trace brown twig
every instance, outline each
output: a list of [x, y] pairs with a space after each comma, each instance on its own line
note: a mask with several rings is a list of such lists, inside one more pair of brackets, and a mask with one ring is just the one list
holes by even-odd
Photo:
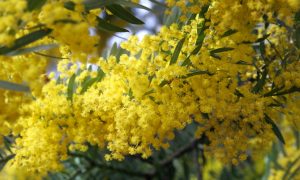
[[196, 139], [192, 140], [192, 141], [176, 151], [168, 157], [165, 159], [159, 162], [160, 165], [163, 166], [170, 164], [174, 159], [179, 157], [183, 155], [188, 152], [192, 151], [195, 147], [196, 143], [197, 145], [199, 141], [198, 139]]

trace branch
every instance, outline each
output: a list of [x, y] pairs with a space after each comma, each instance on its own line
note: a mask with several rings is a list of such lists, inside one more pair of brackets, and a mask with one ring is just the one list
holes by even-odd
[[176, 151], [164, 160], [163, 160], [158, 163], [162, 166], [164, 166], [170, 164], [174, 159], [179, 157], [183, 155], [188, 152], [192, 151], [199, 142], [199, 139], [196, 139], [192, 140], [192, 141]]
[[[203, 162], [201, 166], [199, 160], [199, 155], [201, 155], [202, 158], [203, 152], [200, 153], [202, 154], [199, 154], [197, 147], [197, 143], [195, 146], [194, 155], [194, 160], [196, 165], [197, 175], [197, 180], [203, 180], [203, 171], [202, 173], [203, 169]], [[199, 151], [201, 151], [200, 149]]]
[[10, 160], [15, 157], [15, 154], [10, 154], [12, 155], [9, 155], [4, 158], [0, 160], [0, 163], [6, 163]]
[[273, 91], [270, 91], [270, 92], [265, 94], [264, 97], [275, 96], [279, 96], [289, 94], [296, 92], [300, 92], [300, 88], [299, 87], [295, 87], [295, 86], [291, 88], [290, 89], [285, 91], [279, 92], [273, 94], [271, 93]]
[[92, 166], [95, 166], [99, 168], [107, 169], [112, 171], [116, 171], [121, 173], [133, 176], [142, 177], [149, 177], [153, 176], [154, 173], [155, 175], [154, 171], [146, 173], [142, 172], [136, 172], [121, 168], [116, 167], [102, 163], [98, 162], [91, 158], [82, 154], [76, 153], [74, 153], [70, 152], [69, 154], [70, 156], [83, 158], [89, 162]]

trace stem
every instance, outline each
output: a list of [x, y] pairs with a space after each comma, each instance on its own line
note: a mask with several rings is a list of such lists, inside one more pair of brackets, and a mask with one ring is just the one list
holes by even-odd
[[[203, 180], [203, 169], [202, 171], [203, 166], [200, 165], [199, 158], [199, 152], [197, 148], [197, 145], [195, 145], [194, 156], [194, 160], [196, 165], [197, 179], [198, 180]], [[202, 164], [202, 161], [201, 162]]]
[[170, 162], [171, 164], [174, 159], [179, 157], [183, 155], [188, 152], [192, 151], [194, 148], [197, 143], [198, 145], [198, 139], [195, 139], [188, 144], [179, 149], [164, 160], [163, 160], [158, 163], [162, 166], [168, 165]]
[[89, 162], [92, 166], [96, 166], [96, 167], [118, 172], [132, 176], [143, 177], [150, 177], [154, 175], [154, 171], [148, 173], [140, 172], [136, 172], [121, 168], [118, 168], [113, 166], [98, 162], [89, 157], [84, 155], [85, 154], [73, 153], [69, 152], [71, 153], [68, 154], [74, 157], [78, 157], [83, 158]]
[[300, 92], [300, 88], [298, 87], [294, 87], [296, 86], [292, 87], [291, 89], [284, 91], [272, 94], [271, 92], [272, 92], [271, 90], [270, 92], [265, 94], [264, 97], [275, 96], [279, 96], [289, 94], [296, 92]]
[[6, 163], [13, 158], [14, 158], [15, 154], [10, 154], [12, 155], [9, 155], [4, 158], [0, 160], [0, 163]]
[[46, 57], [50, 58], [59, 59], [69, 59], [67, 58], [59, 57], [46, 54], [45, 54], [38, 52], [34, 52], [34, 54], [35, 54]]

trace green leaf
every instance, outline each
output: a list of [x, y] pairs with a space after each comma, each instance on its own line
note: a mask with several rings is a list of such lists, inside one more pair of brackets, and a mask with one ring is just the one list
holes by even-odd
[[272, 129], [274, 133], [277, 137], [281, 143], [285, 144], [285, 141], [283, 136], [280, 130], [272, 119], [266, 114], [265, 115], [265, 121], [272, 126]]
[[[292, 169], [300, 159], [300, 156], [299, 156], [291, 162], [289, 162], [286, 169], [284, 174], [282, 178], [283, 180], [287, 179], [287, 177], [288, 177]], [[292, 179], [290, 178], [288, 178], [288, 179]]]
[[34, 42], [46, 36], [51, 33], [52, 30], [50, 29], [44, 29], [36, 31], [35, 31], [26, 35], [22, 36], [24, 37], [19, 38], [15, 41], [13, 46], [12, 47], [8, 47], [4, 46], [5, 47], [0, 47], [0, 55], [3, 55], [15, 50], [22, 47]]
[[114, 5], [110, 5], [106, 6], [107, 9], [116, 16], [132, 24], [144, 24], [144, 22], [140, 20], [133, 15], [132, 14], [132, 13], [127, 10], [126, 9], [119, 5], [113, 4]]
[[234, 64], [243, 65], [253, 65], [251, 64], [250, 64], [242, 60], [240, 60]]
[[263, 71], [261, 76], [254, 87], [253, 87], [252, 91], [253, 93], [257, 93], [262, 90], [264, 85], [265, 85], [267, 76], [268, 74], [267, 68], [265, 67]]
[[152, 11], [153, 10], [149, 8], [140, 4], [136, 3], [126, 0], [114, 0], [113, 3], [113, 4], [117, 4], [122, 5], [126, 7], [135, 8], [143, 9], [148, 11]]
[[78, 24], [78, 21], [77, 21], [70, 19], [60, 19], [56, 20], [52, 23], [57, 24], [61, 23], [64, 24]]
[[[126, 7], [135, 8], [143, 9], [149, 11], [153, 11], [149, 8], [144, 6], [137, 3], [132, 2], [125, 0], [113, 0], [115, 1], [109, 0], [88, 0], [90, 1], [85, 1], [83, 4], [85, 8], [86, 11], [89, 11], [94, 9], [103, 8], [110, 5], [122, 5]], [[74, 10], [76, 5], [75, 3], [71, 1], [68, 1], [64, 3], [64, 7], [67, 9], [72, 10]]]
[[15, 91], [25, 92], [29, 92], [30, 90], [31, 89], [27, 86], [23, 85], [10, 82], [6, 81], [0, 80], [0, 88], [3, 89]]
[[64, 3], [64, 7], [69, 10], [74, 10], [75, 8], [76, 3], [75, 5], [75, 3], [71, 1], [68, 1]]
[[128, 94], [126, 95], [128, 95], [130, 100], [132, 100], [134, 98], [132, 89], [130, 87]]
[[9, 155], [7, 155], [7, 156], [0, 159], [0, 171], [1, 171], [8, 161], [14, 158], [15, 155], [13, 154]]
[[284, 86], [279, 88], [278, 87], [274, 87], [272, 90], [265, 94], [264, 93], [264, 97], [267, 97], [275, 95], [277, 93], [283, 89], [284, 89]]
[[152, 89], [150, 90], [143, 94], [145, 95], [142, 96], [146, 96], [155, 92], [155, 91], [156, 90]]
[[204, 26], [199, 30], [198, 35], [196, 42], [196, 47], [194, 49], [184, 61], [181, 65], [181, 66], [185, 66], [191, 64], [190, 57], [191, 55], [195, 55], [200, 51], [203, 44], [204, 38], [205, 40], [205, 35], [204, 31], [207, 27]]
[[83, 81], [82, 85], [82, 89], [80, 93], [82, 94], [88, 90], [88, 88], [89, 88], [95, 83], [100, 81], [104, 78], [105, 74], [100, 68], [98, 68], [98, 72], [97, 77], [93, 78], [88, 77], [87, 79]]
[[160, 87], [164, 87], [163, 86], [170, 83], [169, 81], [165, 80], [164, 80], [159, 84]]
[[163, 24], [167, 26], [169, 26], [174, 23], [178, 22], [179, 18], [181, 14], [181, 12], [179, 8], [177, 7], [173, 7], [170, 15], [165, 15], [164, 17]]
[[180, 40], [176, 46], [176, 47], [171, 58], [171, 60], [169, 64], [171, 65], [175, 63], [176, 63], [182, 48], [185, 40], [185, 36], [184, 38]]
[[46, 50], [47, 50], [58, 47], [58, 45], [56, 44], [50, 44], [46, 45], [40, 45], [32, 47], [19, 49], [13, 51], [6, 54], [6, 55], [11, 56], [19, 55], [28, 53], [41, 51]]
[[197, 70], [190, 70], [192, 71], [182, 78], [187, 78], [197, 75], [201, 75], [206, 74], [212, 76], [210, 75], [214, 75], [213, 74], [207, 71]]
[[205, 14], [206, 14], [209, 8], [209, 5], [204, 5], [206, 6], [203, 6], [199, 15], [200, 17], [205, 18]]
[[106, 21], [98, 17], [97, 18], [98, 24], [97, 28], [99, 28], [101, 30], [112, 32], [129, 32], [128, 30], [117, 26]]
[[118, 46], [116, 42], [115, 42], [110, 50], [110, 56], [116, 56], [118, 53]]
[[67, 90], [67, 99], [71, 101], [73, 101], [73, 92], [74, 94], [75, 84], [76, 74], [74, 74], [70, 77]]
[[225, 47], [224, 48], [220, 48], [216, 49], [210, 51], [210, 56], [211, 56], [217, 59], [221, 59], [221, 57], [216, 53], [220, 53], [230, 51], [234, 49], [235, 48]]
[[225, 47], [223, 48], [218, 48], [210, 51], [210, 54], [213, 54], [225, 52], [233, 50], [235, 48]]
[[263, 36], [263, 37], [256, 40], [255, 43], [262, 42], [266, 40], [270, 35], [271, 34], [267, 34]]
[[244, 97], [244, 95], [237, 89], [236, 88], [234, 94], [238, 97]]
[[230, 29], [224, 33], [221, 37], [222, 38], [232, 35], [238, 32], [239, 31], [232, 29]]
[[298, 92], [300, 92], [300, 88], [295, 86], [293, 86], [293, 87], [287, 90], [280, 92], [278, 92], [271, 95], [273, 96], [280, 96], [293, 93]]
[[191, 55], [196, 55], [200, 50], [202, 46], [205, 36], [204, 34], [200, 36], [201, 38], [201, 40], [199, 40], [199, 44], [197, 45], [196, 46], [194, 49], [184, 61], [181, 65], [181, 66], [185, 66], [190, 64], [191, 63], [190, 58]]
[[[90, 11], [91, 10], [105, 7], [106, 5], [110, 5], [114, 3], [113, 1], [107, 0], [90, 0], [88, 1], [84, 1], [83, 4], [85, 8], [86, 11]], [[69, 10], [75, 10], [76, 3], [75, 3], [72, 1], [68, 1], [64, 3], [64, 7]]]
[[27, 0], [27, 10], [29, 11], [33, 11], [33, 10], [41, 8], [46, 2], [48, 0]]

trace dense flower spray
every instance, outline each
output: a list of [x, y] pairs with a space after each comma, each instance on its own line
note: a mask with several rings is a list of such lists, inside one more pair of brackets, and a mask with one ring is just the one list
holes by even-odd
[[[0, 21], [8, 27], [0, 29], [0, 44], [11, 46], [19, 34], [27, 34], [29, 28], [35, 28], [39, 24], [43, 24], [43, 29], [52, 29], [48, 36], [34, 43], [36, 45], [47, 42], [61, 45], [58, 53], [64, 58], [58, 62], [59, 78], [52, 72], [47, 79], [43, 79], [47, 63], [46, 58], [33, 53], [10, 57], [1, 55], [0, 79], [28, 83], [33, 92], [34, 98], [27, 94], [9, 92], [1, 90], [0, 97], [1, 110], [0, 135], [13, 134], [16, 138], [13, 148], [14, 157], [7, 166], [24, 169], [28, 172], [43, 176], [52, 171], [58, 171], [63, 168], [61, 161], [66, 160], [73, 151], [87, 151], [88, 143], [110, 151], [104, 158], [122, 160], [128, 155], [139, 155], [143, 158], [148, 158], [153, 151], [168, 147], [170, 141], [174, 139], [176, 131], [180, 131], [193, 122], [197, 124], [196, 138], [203, 140], [205, 155], [209, 157], [213, 156], [225, 164], [236, 164], [247, 159], [250, 153], [254, 158], [269, 149], [276, 136], [284, 142], [282, 135], [274, 132], [277, 123], [287, 122], [299, 129], [299, 123], [295, 118], [300, 112], [299, 107], [300, 71], [299, 50], [293, 42], [288, 28], [294, 24], [294, 13], [300, 9], [300, 3], [296, 0], [246, 0], [242, 1], [230, 0], [206, 1], [166, 0], [168, 7], [177, 7], [182, 11], [181, 21], [161, 28], [159, 34], [147, 35], [141, 39], [133, 35], [120, 46], [128, 52], [117, 56], [112, 55], [106, 58], [98, 57], [95, 52], [96, 43], [101, 43], [101, 36], [89, 36], [89, 27], [96, 27], [97, 11], [93, 10], [87, 13], [80, 1], [74, 2], [75, 6], [72, 10], [65, 8], [64, 1], [53, 1], [48, 2], [38, 10], [31, 12], [25, 11], [26, 2], [20, 1], [11, 9], [1, 9], [4, 5], [0, 4], [0, 13], [5, 14]], [[17, 22], [19, 18], [27, 22], [26, 28], [19, 30]], [[1, 3], [16, 3], [12, 0]], [[278, 25], [279, 19], [284, 25]], [[11, 36], [11, 29], [16, 33]], [[19, 109], [16, 114], [12, 109]], [[89, 67], [88, 62], [94, 63]]]

